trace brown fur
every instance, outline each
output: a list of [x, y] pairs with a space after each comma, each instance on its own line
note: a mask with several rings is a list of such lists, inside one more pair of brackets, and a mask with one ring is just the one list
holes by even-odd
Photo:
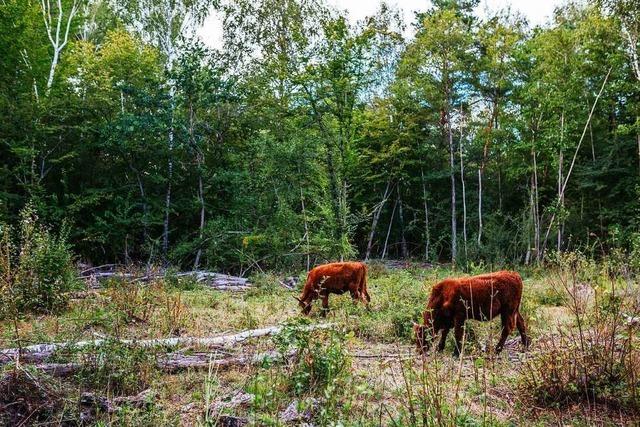
[[368, 306], [370, 299], [367, 287], [367, 268], [366, 264], [359, 262], [340, 262], [321, 265], [314, 268], [308, 273], [307, 280], [302, 291], [301, 297], [297, 299], [304, 315], [308, 315], [311, 310], [312, 303], [315, 299], [322, 298], [323, 315], [328, 309], [328, 302], [329, 294], [342, 294], [349, 291], [355, 304], [359, 300]]
[[499, 315], [502, 321], [502, 333], [496, 348], [496, 353], [501, 351], [507, 338], [513, 329], [517, 327], [520, 333], [523, 345], [527, 347], [529, 343], [524, 322], [519, 310], [523, 286], [522, 279], [518, 273], [509, 271], [500, 271], [476, 276], [460, 278], [448, 278], [435, 285], [432, 289], [427, 308], [423, 314], [424, 325], [413, 325], [417, 340], [418, 352], [424, 352], [429, 348], [430, 340], [425, 336], [425, 332], [430, 331], [432, 340], [442, 330], [442, 334], [438, 346], [439, 352], [444, 349], [446, 338], [450, 329], [454, 328], [456, 344], [455, 355], [459, 354], [463, 333], [463, 327], [466, 320], [470, 319], [488, 321]]

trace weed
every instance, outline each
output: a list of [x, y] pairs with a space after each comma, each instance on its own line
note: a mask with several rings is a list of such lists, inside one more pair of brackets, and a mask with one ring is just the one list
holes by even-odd
[[68, 230], [64, 227], [60, 234], [55, 235], [40, 223], [37, 216], [31, 207], [27, 206], [21, 213], [21, 222], [17, 239], [18, 244], [14, 243], [10, 228], [6, 226], [0, 226], [0, 304], [0, 318], [11, 314], [15, 315], [27, 312], [38, 313], [58, 313], [68, 305], [68, 292], [79, 287], [79, 283], [73, 264], [73, 256], [67, 241]]
[[82, 386], [94, 389], [100, 389], [111, 395], [123, 396], [136, 394], [149, 387], [152, 381], [158, 374], [155, 354], [150, 349], [127, 344], [114, 340], [109, 340], [98, 346], [83, 349], [80, 354], [81, 368], [76, 377]]

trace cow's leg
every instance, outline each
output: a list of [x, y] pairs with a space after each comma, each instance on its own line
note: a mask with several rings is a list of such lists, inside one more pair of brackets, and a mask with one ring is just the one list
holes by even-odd
[[527, 335], [525, 323], [523, 318], [519, 312], [518, 310], [516, 313], [516, 324], [519, 332], [521, 336], [522, 343], [524, 347], [524, 348], [528, 348], [529, 344], [530, 344], [530, 340]]
[[506, 315], [502, 313], [501, 317], [502, 323], [502, 331], [500, 339], [495, 349], [496, 353], [500, 353], [504, 345], [514, 326], [515, 320], [515, 314]]
[[450, 328], [444, 328], [441, 332], [441, 334], [437, 349], [440, 352], [444, 350], [446, 342], [447, 336], [450, 330]]
[[454, 330], [455, 342], [454, 357], [458, 357], [462, 349], [462, 343], [464, 331], [464, 325], [465, 319], [460, 319], [456, 318], [454, 322]]
[[321, 296], [322, 300], [322, 308], [321, 312], [323, 317], [327, 317], [326, 316], [329, 310], [329, 303], [328, 305], [329, 296], [328, 294], [324, 294]]
[[367, 301], [367, 303], [371, 301], [371, 298], [368, 292], [368, 287], [366, 277], [366, 275], [364, 279], [362, 282], [362, 291]]
[[356, 305], [361, 298], [361, 296], [359, 292], [357, 291], [350, 291], [351, 296], [353, 304]]
[[368, 306], [370, 299], [366, 293], [366, 289], [364, 290], [362, 290], [359, 294], [359, 298], [365, 306], [366, 307], [368, 308]]

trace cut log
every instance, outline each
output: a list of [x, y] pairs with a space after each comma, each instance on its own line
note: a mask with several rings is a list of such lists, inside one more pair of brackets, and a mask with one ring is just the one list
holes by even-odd
[[298, 277], [290, 276], [291, 277], [287, 277], [283, 280], [278, 280], [280, 285], [285, 288], [289, 290], [292, 290], [296, 289], [299, 283], [299, 279]]
[[249, 424], [249, 420], [246, 418], [228, 415], [220, 415], [217, 419], [216, 426], [221, 427], [243, 427]]
[[[295, 355], [295, 350], [285, 354], [275, 351], [269, 351], [252, 355], [246, 355], [218, 358], [219, 354], [211, 353], [202, 353], [190, 355], [186, 355], [179, 353], [172, 353], [157, 359], [156, 363], [157, 369], [170, 373], [175, 373], [190, 369], [214, 369], [216, 370], [238, 366], [251, 366], [260, 364], [267, 360], [279, 363]], [[52, 376], [59, 377], [68, 377], [73, 375], [80, 371], [84, 366], [80, 363], [42, 363], [34, 365], [34, 367]]]
[[[249, 330], [234, 334], [211, 337], [181, 337], [146, 340], [119, 340], [119, 343], [144, 347], [152, 347], [163, 346], [167, 347], [186, 346], [212, 347], [223, 346], [232, 346], [251, 338], [267, 336], [279, 333], [285, 326], [273, 326], [264, 328]], [[43, 344], [39, 344], [18, 348], [0, 350], [0, 366], [19, 359], [26, 363], [39, 363], [44, 361], [57, 351], [68, 349], [79, 349], [87, 347], [98, 347], [110, 341], [103, 339], [74, 342]], [[317, 324], [301, 327], [305, 330], [324, 329], [332, 327], [332, 324]]]
[[[221, 290], [246, 290], [252, 285], [247, 278], [206, 271], [188, 271], [186, 272], [180, 272], [175, 275], [177, 277], [192, 277], [199, 283]], [[137, 282], [147, 282], [163, 278], [167, 275], [165, 270], [156, 271], [141, 275], [125, 272], [123, 268], [118, 269], [116, 265], [108, 265], [109, 270], [105, 271], [101, 271], [96, 269], [83, 271], [80, 277], [87, 282], [90, 288], [100, 288], [100, 280], [112, 278], [128, 279]]]
[[153, 397], [154, 394], [149, 388], [134, 396], [117, 397], [110, 399], [106, 397], [87, 392], [82, 393], [80, 400], [80, 405], [84, 407], [91, 407], [108, 413], [112, 413], [126, 405], [136, 408], [140, 408], [150, 403], [150, 401]]

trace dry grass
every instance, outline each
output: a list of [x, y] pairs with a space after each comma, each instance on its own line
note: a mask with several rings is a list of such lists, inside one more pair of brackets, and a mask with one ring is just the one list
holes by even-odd
[[[569, 401], [559, 411], [556, 406], [535, 400], [521, 388], [526, 370], [551, 351], [550, 343], [568, 352], [576, 330], [575, 304], [570, 293], [558, 285], [557, 271], [525, 273], [525, 290], [522, 310], [534, 341], [529, 353], [523, 353], [516, 335], [508, 341], [504, 352], [498, 356], [485, 352], [484, 348], [492, 348], [499, 334], [499, 322], [470, 322], [465, 337], [465, 351], [460, 359], [451, 358], [452, 341], [443, 354], [430, 354], [423, 358], [416, 356], [410, 330], [411, 321], [417, 320], [433, 283], [452, 273], [445, 269], [387, 271], [379, 267], [369, 281], [373, 299], [371, 312], [353, 305], [348, 297], [333, 297], [328, 318], [342, 334], [342, 351], [337, 353], [325, 334], [319, 333], [311, 339], [322, 344], [307, 351], [305, 359], [283, 365], [247, 366], [209, 372], [199, 370], [170, 374], [147, 375], [147, 385], [156, 392], [156, 405], [149, 409], [104, 416], [105, 423], [120, 424], [125, 420], [137, 425], [149, 424], [200, 425], [214, 424], [223, 415], [246, 417], [258, 425], [280, 425], [279, 416], [293, 401], [310, 402], [312, 398], [323, 402], [322, 409], [315, 409], [313, 415], [315, 425], [328, 425], [332, 420], [347, 425], [492, 425], [577, 423], [614, 423], [634, 419], [632, 413], [599, 401], [591, 404]], [[247, 293], [229, 293], [200, 288], [185, 291], [158, 282], [145, 289], [135, 289], [128, 286], [113, 286], [87, 298], [72, 301], [68, 311], [59, 316], [24, 317], [17, 325], [20, 343], [78, 340], [98, 337], [153, 338], [175, 335], [206, 336], [277, 324], [300, 318], [293, 294], [275, 284]], [[319, 388], [296, 386], [292, 381], [307, 369], [323, 369], [343, 361], [349, 368]], [[253, 340], [235, 350], [241, 355], [274, 349], [272, 339]], [[15, 324], [0, 323], [0, 347], [12, 347], [16, 343]], [[238, 393], [251, 393], [257, 400], [235, 406], [229, 404]], [[592, 301], [577, 310], [584, 315], [594, 308], [593, 294], [580, 289]], [[87, 385], [73, 378], [68, 384], [78, 392]], [[310, 321], [324, 321], [315, 306]], [[99, 392], [108, 392], [108, 388], [100, 382], [91, 386]], [[312, 361], [319, 358], [327, 363], [315, 366]], [[603, 287], [604, 280], [599, 278], [592, 283]], [[277, 280], [269, 275], [263, 282]], [[215, 412], [206, 408], [217, 404]]]

